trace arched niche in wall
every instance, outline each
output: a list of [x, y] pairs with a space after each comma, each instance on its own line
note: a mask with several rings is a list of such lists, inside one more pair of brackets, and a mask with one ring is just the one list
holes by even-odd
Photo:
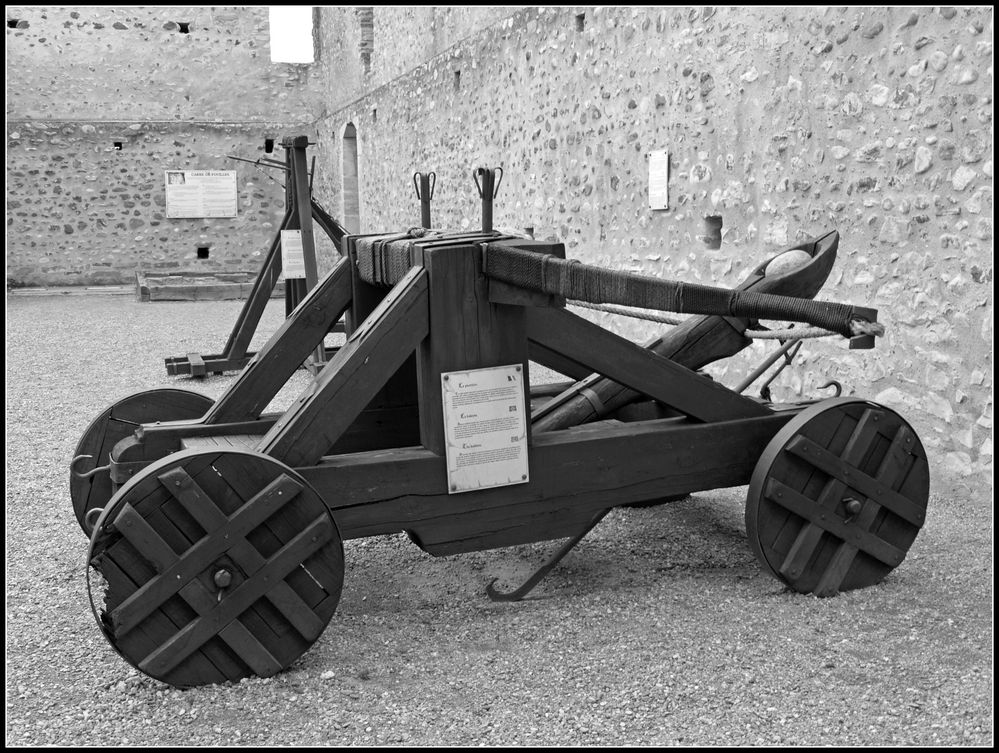
[[342, 169], [343, 223], [345, 228], [352, 233], [360, 233], [360, 213], [357, 130], [353, 123], [347, 123], [343, 130], [342, 141]]

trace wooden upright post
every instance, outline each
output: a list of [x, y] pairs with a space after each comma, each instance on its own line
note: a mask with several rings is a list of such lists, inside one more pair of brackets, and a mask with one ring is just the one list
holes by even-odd
[[[301, 234], [305, 280], [286, 280], [286, 315], [290, 315], [294, 309], [316, 285], [318, 281], [318, 274], [313, 227], [312, 201], [306, 150], [309, 144], [307, 136], [285, 137], [283, 144], [289, 156], [287, 160], [290, 168], [287, 178], [286, 195], [291, 204], [294, 219], [291, 229], [298, 229]], [[325, 347], [321, 342], [306, 361], [306, 365], [314, 375], [325, 361]]]
[[317, 264], [312, 220], [311, 197], [306, 150], [309, 141], [305, 135], [292, 138], [292, 170], [293, 188], [302, 238], [307, 290], [314, 288], [318, 280]]
[[524, 405], [529, 405], [529, 364], [524, 307], [490, 303], [489, 298], [489, 281], [483, 274], [480, 247], [475, 244], [424, 250], [423, 259], [429, 282], [430, 331], [417, 353], [417, 367], [420, 413], [420, 435], [423, 446], [439, 455], [445, 455], [441, 373], [519, 364], [523, 367]]

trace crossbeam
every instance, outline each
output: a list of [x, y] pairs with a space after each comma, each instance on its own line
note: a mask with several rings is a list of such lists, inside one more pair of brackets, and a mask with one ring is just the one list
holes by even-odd
[[342, 258], [320, 284], [316, 285], [284, 321], [280, 327], [210, 410], [205, 419], [205, 423], [216, 423], [252, 420], [257, 418], [309, 354], [323, 342], [324, 337], [350, 304], [352, 298], [350, 265], [348, 258]]
[[527, 312], [527, 338], [551, 351], [678, 410], [698, 420], [708, 421], [768, 415], [772, 412], [760, 403], [742, 396], [707, 378], [563, 309], [529, 308]]
[[316, 462], [350, 426], [376, 393], [427, 336], [429, 325], [426, 270], [415, 266], [361, 324], [300, 397], [262, 439], [255, 449], [293, 467]]
[[793, 409], [758, 418], [695, 424], [679, 419], [662, 419], [632, 424], [594, 424], [536, 435], [530, 448], [531, 483], [455, 495], [449, 494], [445, 459], [426, 449], [413, 447], [325, 457], [298, 470], [328, 503], [344, 540], [407, 531], [422, 548], [437, 556], [572, 536], [581, 531], [597, 512], [606, 508], [697, 491], [746, 484], [763, 450], [772, 437], [797, 413]]

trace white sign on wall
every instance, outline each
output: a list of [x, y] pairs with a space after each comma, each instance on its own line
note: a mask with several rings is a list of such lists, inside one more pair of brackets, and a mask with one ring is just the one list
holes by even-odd
[[302, 241], [301, 230], [281, 230], [282, 273], [283, 279], [306, 279], [303, 245]]
[[446, 446], [446, 456], [449, 494], [529, 482], [527, 435], [527, 419], [524, 394], [524, 372], [521, 364], [501, 367], [444, 373], [441, 378]]
[[236, 171], [195, 170], [165, 170], [166, 201], [166, 218], [229, 218], [237, 216], [237, 200]]
[[649, 204], [651, 209], [656, 210], [668, 209], [668, 187], [669, 159], [668, 150], [656, 150], [649, 153]]

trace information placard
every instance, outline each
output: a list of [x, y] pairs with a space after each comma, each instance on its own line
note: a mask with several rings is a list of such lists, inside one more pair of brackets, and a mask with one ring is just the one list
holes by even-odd
[[445, 373], [441, 375], [449, 494], [529, 482], [527, 436], [527, 418], [525, 406], [523, 366], [517, 365]]
[[282, 274], [284, 279], [306, 279], [303, 247], [301, 230], [281, 230]]
[[669, 163], [668, 150], [657, 150], [649, 153], [649, 204], [651, 209], [658, 210], [668, 209], [668, 183]]
[[228, 218], [237, 216], [237, 200], [236, 171], [195, 170], [165, 170], [166, 199], [166, 218]]

